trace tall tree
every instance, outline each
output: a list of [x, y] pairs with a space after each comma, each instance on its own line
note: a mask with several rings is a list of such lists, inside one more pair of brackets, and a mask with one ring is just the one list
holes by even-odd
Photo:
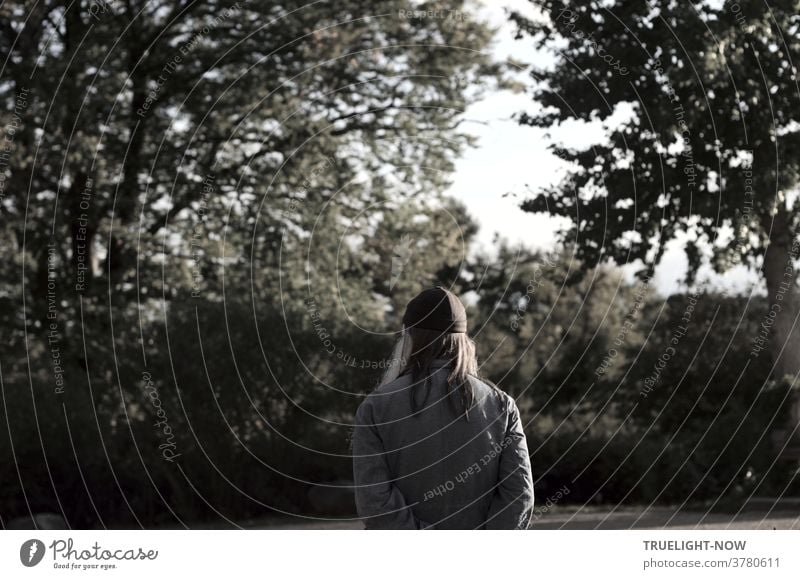
[[[328, 418], [345, 413], [368, 382], [365, 371], [334, 391], [324, 381], [349, 369], [325, 350], [303, 300], [316, 296], [325, 327], [342, 353], [357, 349], [353, 320], [379, 328], [388, 321], [386, 304], [413, 290], [409, 269], [385, 267], [396, 245], [387, 238], [395, 232], [411, 236], [403, 258], [433, 271], [454, 265], [412, 234], [419, 228], [409, 208], [431, 203], [447, 186], [456, 156], [472, 141], [461, 127], [464, 109], [503, 77], [488, 51], [493, 31], [472, 13], [472, 2], [424, 2], [333, 0], [294, 5], [273, 0], [45, 0], [34, 3], [12, 0], [0, 4], [0, 240], [3, 250], [0, 296], [0, 365], [12, 424], [0, 430], [0, 462], [23, 473], [18, 486], [1, 489], [0, 502], [24, 510], [32, 477], [41, 482], [34, 494], [53, 497], [83, 489], [69, 450], [69, 424], [88, 438], [84, 448], [98, 464], [121, 469], [121, 494], [126, 481], [185, 513], [195, 493], [159, 455], [152, 417], [159, 410], [167, 411], [185, 463], [199, 478], [214, 479], [216, 473], [196, 448], [203, 442], [231, 477], [238, 475], [265, 491], [252, 470], [242, 474], [237, 458], [252, 451], [242, 442], [259, 438], [255, 453], [266, 462], [322, 471], [319, 452], [303, 462], [278, 428], [289, 425], [289, 441], [328, 426], [317, 419], [324, 406]], [[156, 481], [145, 479], [138, 461], [154, 463]], [[219, 500], [234, 494], [226, 481], [215, 481]], [[441, 222], [443, 213], [425, 209], [423, 218]], [[114, 444], [106, 458], [96, 436]], [[88, 481], [89, 488], [113, 489], [98, 479]], [[83, 495], [82, 517], [93, 517]], [[0, 478], [17, 480], [11, 469]]]
[[[765, 319], [778, 376], [800, 373], [800, 294], [795, 263], [798, 257], [798, 180], [800, 176], [800, 96], [796, 64], [800, 58], [800, 3], [795, 0], [719, 2], [658, 0], [643, 2], [628, 0], [576, 3], [553, 0], [535, 1], [541, 12], [535, 19], [512, 14], [520, 36], [530, 35], [537, 46], [553, 49], [555, 68], [534, 71], [539, 112], [520, 117], [523, 124], [549, 128], [571, 119], [586, 122], [608, 119], [614, 112], [630, 111], [630, 117], [603, 142], [581, 149], [556, 147], [556, 154], [572, 164], [571, 174], [563, 181], [538, 193], [523, 203], [524, 210], [565, 216], [573, 222], [567, 237], [577, 238], [578, 255], [588, 266], [609, 258], [620, 263], [641, 260], [647, 269], [660, 261], [667, 241], [686, 233], [690, 284], [707, 254], [718, 272], [742, 262], [763, 274], [772, 313]], [[732, 229], [732, 239], [719, 234]]]
[[[42, 2], [29, 9], [25, 2], [5, 2], [0, 9], [0, 54], [5, 55], [0, 86], [3, 137], [13, 141], [13, 151], [4, 169], [3, 226], [14, 233], [17, 245], [9, 250], [26, 257], [33, 295], [45, 292], [47, 243], [55, 242], [59, 278], [70, 295], [103, 296], [110, 290], [130, 298], [163, 272], [141, 265], [191, 263], [191, 241], [201, 247], [220, 239], [217, 230], [231, 210], [230, 225], [244, 231], [251, 250], [274, 247], [282, 237], [288, 242], [332, 200], [344, 220], [358, 215], [371, 204], [404, 195], [443, 190], [455, 157], [470, 140], [459, 128], [463, 109], [483, 90], [499, 70], [485, 52], [492, 33], [479, 19], [428, 17], [442, 6], [426, 2], [413, 12], [396, 0], [365, 4], [353, 1], [314, 3], [288, 10], [283, 3], [221, 0], [172, 0], [152, 2]], [[192, 236], [198, 222], [206, 223], [196, 240]], [[19, 125], [11, 136], [8, 127], [19, 116]], [[131, 283], [139, 272], [139, 290]]]

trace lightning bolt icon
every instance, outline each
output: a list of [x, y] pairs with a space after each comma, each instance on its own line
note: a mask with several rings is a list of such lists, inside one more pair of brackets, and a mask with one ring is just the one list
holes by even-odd
[[33, 542], [30, 547], [29, 556], [29, 562], [31, 562], [34, 556], [38, 550], [38, 544], [35, 542]]

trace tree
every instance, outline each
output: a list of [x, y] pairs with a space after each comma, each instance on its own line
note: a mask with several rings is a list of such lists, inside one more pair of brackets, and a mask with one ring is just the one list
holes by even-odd
[[[41, 295], [47, 242], [54, 240], [65, 286], [89, 297], [106, 294], [105, 284], [131, 298], [138, 293], [130, 284], [135, 274], [147, 278], [151, 269], [140, 266], [154, 255], [171, 263], [191, 263], [191, 234], [199, 221], [221, 223], [230, 208], [236, 226], [246, 229], [251, 247], [275, 246], [284, 233], [292, 234], [335, 196], [342, 219], [353, 216], [379, 200], [424, 191], [442, 191], [456, 154], [470, 141], [459, 129], [461, 111], [499, 70], [482, 51], [492, 35], [483, 22], [409, 16], [402, 2], [374, 2], [367, 13], [358, 2], [319, 3], [288, 12], [276, 2], [182, 1], [144, 3], [48, 2], [27, 11], [23, 2], [3, 4], [0, 52], [7, 55], [0, 92], [5, 120], [19, 112], [21, 127], [14, 132], [14, 150], [3, 205], [5, 224], [15, 232], [18, 253], [28, 255], [34, 295]], [[201, 234], [206, 246], [220, 237]], [[438, 169], [419, 172], [421, 164]]]
[[476, 297], [470, 308], [470, 324], [477, 344], [482, 373], [517, 398], [526, 420], [533, 422], [541, 415], [570, 414], [578, 410], [596, 413], [607, 407], [611, 397], [610, 377], [622, 375], [627, 364], [623, 354], [624, 347], [642, 340], [632, 327], [646, 298], [646, 291], [625, 283], [620, 269], [606, 266], [589, 271], [587, 276], [580, 275], [581, 265], [574, 257], [574, 248], [565, 248], [546, 254], [520, 246], [512, 246], [501, 240], [495, 254], [477, 256], [469, 261], [462, 291]]
[[[554, 49], [555, 69], [534, 71], [539, 112], [520, 116], [521, 123], [548, 129], [570, 119], [586, 122], [608, 119], [614, 112], [631, 111], [630, 118], [607, 135], [607, 141], [582, 149], [555, 147], [556, 154], [573, 165], [570, 175], [560, 183], [542, 190], [522, 204], [524, 210], [565, 216], [573, 221], [566, 237], [577, 238], [578, 256], [589, 266], [609, 258], [619, 263], [641, 260], [645, 271], [660, 261], [667, 241], [686, 234], [690, 285], [707, 252], [717, 272], [741, 262], [761, 272], [766, 284], [771, 312], [763, 322], [771, 328], [771, 345], [777, 376], [800, 373], [800, 293], [795, 262], [798, 257], [800, 134], [797, 121], [800, 104], [796, 65], [800, 52], [797, 15], [800, 5], [796, 0], [724, 2], [628, 1], [571, 3], [558, 0], [536, 0], [542, 18], [526, 18], [517, 13], [512, 15], [520, 36], [530, 35], [537, 46]], [[731, 240], [720, 234], [728, 227], [733, 231]]]
[[637, 345], [636, 363], [630, 366], [625, 380], [634, 387], [619, 389], [616, 398], [622, 408], [631, 409], [630, 422], [643, 447], [648, 448], [650, 460], [659, 476], [655, 477], [651, 497], [671, 501], [734, 496], [748, 486], [759, 485], [762, 493], [782, 495], [794, 469], [790, 465], [775, 461], [773, 434], [785, 421], [789, 387], [785, 382], [770, 380], [771, 362], [767, 356], [753, 360], [749, 356], [752, 340], [767, 312], [766, 299], [698, 293], [686, 295], [673, 295], [660, 304], [653, 304], [645, 314], [651, 327], [647, 340]]
[[[3, 389], [10, 393], [11, 437], [2, 439], [2, 463], [12, 468], [21, 441], [30, 441], [18, 486], [3, 488], [2, 511], [23, 509], [28, 473], [48, 473], [51, 463], [61, 466], [38, 490], [55, 496], [82, 485], [70, 457], [67, 425], [86, 421], [87, 450], [119, 489], [140, 488], [133, 511], [187, 512], [200, 500], [156, 450], [152, 401], [142, 374], [151, 375], [184, 454], [182, 466], [210, 496], [227, 500], [234, 494], [196, 449], [203, 440], [224, 471], [268, 490], [252, 473], [237, 473], [243, 440], [253, 442], [254, 453], [280, 464], [288, 450], [264, 435], [260, 412], [280, 428], [288, 424], [299, 431], [314, 421], [289, 421], [301, 413], [292, 402], [325, 408], [340, 419], [354, 399], [315, 396], [316, 379], [344, 376], [323, 349], [304, 304], [311, 286], [330, 329], [347, 326], [349, 313], [383, 326], [393, 289], [382, 279], [386, 256], [371, 246], [368, 260], [361, 258], [384, 222], [409, 223], [410, 215], [393, 214], [416, 198], [433, 202], [447, 186], [455, 158], [472, 140], [460, 129], [465, 108], [502, 79], [502, 69], [487, 53], [493, 32], [481, 19], [469, 18], [470, 2], [408, 4], [398, 0], [317, 2], [295, 7], [276, 1], [217, 0], [45, 1], [32, 4], [13, 0], [0, 5], [0, 143], [0, 197], [4, 287], [0, 289]], [[419, 262], [435, 271], [453, 264], [420, 247], [433, 257]], [[49, 422], [41, 441], [31, 417], [33, 409]], [[363, 391], [368, 383], [363, 372], [360, 380], [342, 381], [350, 392]], [[97, 437], [113, 441], [111, 461], [102, 456]], [[83, 495], [81, 526], [90, 523], [94, 514]], [[302, 335], [299, 351], [284, 336], [287, 327]], [[144, 463], [156, 468], [155, 481], [144, 479]], [[301, 355], [317, 375], [297, 371]], [[341, 331], [342, 350], [355, 343], [350, 333]], [[54, 352], [65, 370], [54, 377]], [[245, 397], [244, 385], [258, 389], [252, 398]], [[216, 415], [218, 401], [231, 425]], [[323, 470], [316, 462], [296, 467]], [[256, 341], [268, 333], [263, 352]]]

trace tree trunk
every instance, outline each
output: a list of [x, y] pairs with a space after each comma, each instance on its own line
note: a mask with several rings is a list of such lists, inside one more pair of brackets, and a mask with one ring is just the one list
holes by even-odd
[[[793, 382], [800, 374], [800, 320], [797, 315], [800, 311], [800, 292], [797, 286], [797, 272], [794, 265], [800, 249], [800, 241], [794, 240], [788, 224], [789, 220], [785, 212], [779, 212], [772, 221], [771, 242], [765, 253], [763, 271], [767, 287], [769, 310], [762, 323], [762, 327], [772, 322], [769, 346], [774, 362], [773, 376], [778, 379], [787, 378]], [[773, 432], [773, 444], [781, 453], [781, 458], [795, 462], [800, 456], [800, 397], [795, 389], [789, 401], [789, 415], [786, 423]]]
[[766, 250], [763, 270], [768, 291], [769, 309], [765, 323], [772, 323], [770, 335], [770, 348], [775, 363], [774, 376], [781, 379], [788, 374], [793, 379], [800, 375], [800, 320], [797, 315], [800, 311], [800, 291], [797, 286], [797, 271], [793, 265], [800, 251], [800, 241], [793, 240], [787, 227], [775, 227], [786, 222], [779, 213], [773, 225], [773, 240]]

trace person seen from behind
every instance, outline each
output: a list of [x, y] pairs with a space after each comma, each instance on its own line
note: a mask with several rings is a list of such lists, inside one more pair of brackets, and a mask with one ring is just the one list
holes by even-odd
[[479, 377], [474, 343], [467, 335], [466, 311], [458, 297], [441, 286], [423, 291], [408, 303], [403, 319], [403, 331], [390, 361], [390, 367], [378, 388], [366, 397], [357, 410], [353, 438], [353, 464], [357, 510], [367, 529], [526, 529], [533, 513], [534, 496], [530, 459], [518, 409], [514, 399], [492, 384]]

